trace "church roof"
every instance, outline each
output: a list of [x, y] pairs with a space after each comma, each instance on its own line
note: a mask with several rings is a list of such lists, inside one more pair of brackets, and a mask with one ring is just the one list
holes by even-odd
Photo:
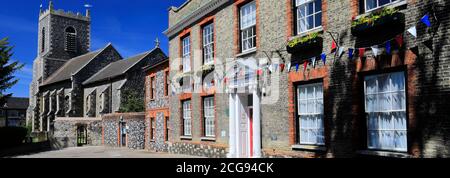
[[73, 58], [68, 61], [54, 73], [48, 78], [43, 82], [42, 86], [43, 86], [63, 81], [71, 79], [72, 75], [75, 74], [85, 66], [92, 60], [98, 56], [101, 53], [111, 46], [112, 48], [112, 44], [108, 44], [107, 46], [101, 49]]
[[[117, 61], [110, 64], [101, 70], [85, 81], [84, 80], [83, 85], [85, 85], [105, 80], [117, 77], [123, 75], [140, 62], [145, 59], [151, 55], [158, 55], [158, 53], [162, 53], [162, 52], [159, 47], [154, 49], [137, 55], [129, 58], [127, 59]], [[159, 61], [161, 57], [157, 56], [154, 56], [156, 57], [150, 59], [149, 63], [153, 63], [153, 61]], [[162, 58], [166, 58], [165, 56]]]

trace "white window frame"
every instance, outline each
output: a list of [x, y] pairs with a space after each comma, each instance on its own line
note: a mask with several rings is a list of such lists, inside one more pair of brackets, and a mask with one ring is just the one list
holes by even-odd
[[400, 1], [404, 1], [402, 0], [390, 0], [390, 3], [385, 4], [380, 6], [379, 3], [380, 0], [376, 0], [376, 7], [369, 9], [368, 10], [367, 1], [369, 0], [363, 0], [364, 2], [364, 7], [365, 13], [373, 11], [383, 7], [391, 5]]
[[215, 105], [214, 96], [211, 96], [203, 98], [203, 108], [204, 134], [207, 137], [214, 137], [216, 136], [215, 131]]
[[182, 102], [182, 106], [183, 124], [183, 136], [192, 136], [192, 119], [191, 115], [192, 111], [191, 104], [191, 100], [186, 100]]
[[[303, 34], [312, 31], [316, 30], [322, 27], [322, 23], [323, 23], [322, 19], [320, 25], [317, 25], [316, 18], [316, 16], [320, 14], [322, 18], [322, 14], [323, 9], [321, 7], [321, 10], [316, 12], [316, 5], [317, 7], [316, 1], [318, 0], [296, 0], [295, 5], [296, 12], [297, 16], [296, 23], [297, 21], [297, 35]], [[306, 26], [307, 20], [309, 17], [313, 17], [313, 22], [312, 27], [311, 29], [307, 29], [307, 26], [304, 31], [300, 31], [302, 30], [301, 25], [302, 25], [301, 20], [304, 20]], [[308, 9], [308, 5], [312, 3], [313, 5], [313, 13], [309, 14], [306, 12]], [[304, 8], [306, 16], [305, 17], [301, 17], [300, 8]], [[322, 6], [322, 4], [319, 5]]]
[[[299, 145], [316, 145], [321, 146], [325, 145], [324, 118], [324, 110], [323, 83], [321, 82], [319, 83], [310, 84], [302, 85], [297, 85], [297, 106], [298, 110], [297, 112], [298, 116], [298, 120], [299, 126], [298, 125], [299, 139]], [[323, 123], [320, 123], [316, 120], [316, 126], [304, 126], [302, 122], [302, 117], [320, 117]], [[319, 140], [318, 137], [314, 138], [315, 142], [311, 141], [310, 134], [312, 132], [321, 132], [317, 133], [316, 136], [322, 135], [322, 140]], [[312, 87], [314, 95], [312, 98], [308, 98], [308, 88]], [[306, 99], [302, 99], [301, 94], [301, 89], [306, 89]], [[306, 138], [302, 134], [302, 130], [306, 130], [308, 133], [306, 140], [302, 140], [302, 138]], [[314, 111], [310, 112], [308, 111], [310, 106], [310, 102], [312, 102], [314, 106]], [[302, 112], [302, 108], [301, 106], [302, 102], [306, 102], [305, 106], [306, 106], [305, 112]], [[321, 95], [317, 95], [317, 88], [319, 88], [323, 91]], [[318, 101], [320, 101], [322, 105], [320, 110], [317, 109], [319, 105]], [[320, 126], [317, 124], [321, 124]]]
[[[387, 73], [369, 76], [365, 77], [364, 84], [364, 94], [365, 108], [365, 112], [367, 116], [367, 145], [368, 149], [375, 150], [392, 151], [403, 152], [407, 152], [408, 147], [407, 140], [407, 133], [408, 129], [407, 122], [406, 101], [407, 103], [406, 90], [406, 78], [404, 72], [393, 72], [391, 73]], [[371, 143], [371, 132], [378, 132], [379, 135], [382, 135], [382, 133], [391, 132], [397, 134], [402, 131], [405, 136], [403, 141], [406, 147], [402, 148], [398, 147], [389, 147], [382, 145], [375, 146], [371, 146], [370, 141]], [[378, 118], [377, 123], [378, 125], [381, 118], [381, 114], [393, 114], [391, 113], [403, 114], [405, 119], [403, 125], [404, 123], [405, 128], [401, 129], [396, 129], [396, 124], [393, 117], [390, 122], [392, 125], [387, 126], [392, 128], [390, 129], [385, 129], [381, 128], [371, 129], [369, 114], [376, 114]], [[381, 108], [386, 107], [381, 104], [378, 104], [381, 96], [385, 96], [387, 95], [394, 99], [394, 94], [403, 94], [404, 99], [401, 104], [403, 108], [399, 109], [395, 109], [392, 100], [391, 101], [389, 108]], [[403, 89], [397, 90], [392, 90], [393, 82], [392, 77], [396, 74], [403, 77]], [[389, 87], [388, 91], [382, 92], [378, 91], [380, 87], [379, 77], [386, 77], [387, 75], [389, 78]], [[376, 107], [376, 111], [368, 112], [369, 108], [368, 103], [368, 96], [375, 95], [376, 99], [374, 105]], [[367, 82], [372, 79], [376, 78], [376, 91], [373, 93], [368, 93]], [[377, 144], [387, 144], [381, 142]]]
[[182, 40], [182, 61], [183, 71], [184, 73], [192, 71], [191, 70], [191, 52], [190, 35], [183, 37]]
[[204, 26], [202, 30], [203, 48], [203, 64], [205, 65], [209, 64], [213, 64], [214, 60], [214, 22]]
[[[240, 8], [240, 22], [241, 46], [241, 50], [243, 53], [256, 49], [256, 18], [256, 2], [252, 1], [241, 7]], [[250, 46], [245, 45], [250, 43]]]

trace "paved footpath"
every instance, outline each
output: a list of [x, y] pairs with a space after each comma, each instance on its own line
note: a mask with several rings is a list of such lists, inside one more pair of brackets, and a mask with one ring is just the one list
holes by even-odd
[[17, 158], [200, 158], [196, 157], [187, 155], [179, 155], [164, 153], [158, 153], [152, 152], [145, 150], [133, 150], [125, 148], [112, 148], [106, 147], [99, 146], [95, 147], [84, 147], [68, 148], [61, 150], [51, 151], [28, 155], [14, 157]]

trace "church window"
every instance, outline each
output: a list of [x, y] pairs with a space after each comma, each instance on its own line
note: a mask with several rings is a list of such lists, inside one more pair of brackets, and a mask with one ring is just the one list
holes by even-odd
[[65, 50], [69, 52], [76, 52], [76, 37], [77, 37], [75, 29], [72, 27], [67, 27], [65, 31], [66, 37], [65, 46]]

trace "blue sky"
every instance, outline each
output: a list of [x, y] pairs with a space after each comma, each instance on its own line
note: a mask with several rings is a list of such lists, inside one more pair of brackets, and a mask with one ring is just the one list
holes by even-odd
[[[161, 47], [166, 53], [168, 48], [167, 39], [162, 33], [168, 27], [168, 14], [167, 9], [171, 6], [179, 6], [186, 0], [83, 0], [53, 0], [55, 9], [63, 9], [67, 11], [80, 12], [85, 13], [84, 3], [93, 5], [91, 12], [92, 21], [91, 32], [91, 50], [95, 50], [104, 46], [110, 41], [124, 57], [128, 57], [150, 49], [154, 47], [154, 40], [158, 37], [161, 41]], [[40, 4], [43, 4], [44, 8], [48, 8], [48, 0], [15, 0], [2, 4], [0, 11], [0, 38], [9, 37], [10, 44], [15, 45], [13, 59], [24, 63], [25, 67], [14, 75], [19, 79], [19, 83], [6, 93], [12, 93], [17, 97], [29, 97], [29, 87], [32, 77], [32, 63], [37, 54], [37, 32], [39, 8]]]

